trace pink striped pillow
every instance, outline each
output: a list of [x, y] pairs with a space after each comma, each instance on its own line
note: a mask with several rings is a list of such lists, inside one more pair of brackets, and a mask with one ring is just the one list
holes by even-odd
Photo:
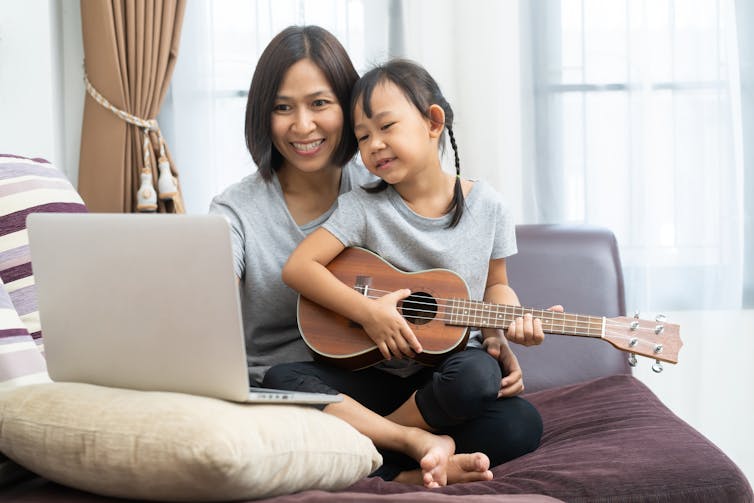
[[64, 174], [44, 159], [33, 159], [10, 155], [0, 154], [0, 277], [18, 315], [24, 323], [30, 335], [41, 345], [41, 333], [35, 288], [26, 228], [26, 218], [28, 214], [36, 212], [85, 212], [86, 208], [81, 198]]

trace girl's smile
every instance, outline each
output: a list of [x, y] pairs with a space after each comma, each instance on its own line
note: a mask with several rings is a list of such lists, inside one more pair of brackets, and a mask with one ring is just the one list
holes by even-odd
[[381, 170], [388, 169], [393, 161], [397, 159], [394, 157], [390, 157], [388, 158], [381, 159], [377, 161], [376, 160], [375, 167], [379, 170]]

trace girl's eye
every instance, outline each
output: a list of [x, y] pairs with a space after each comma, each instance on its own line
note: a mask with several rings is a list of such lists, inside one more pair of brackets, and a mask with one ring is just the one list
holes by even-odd
[[357, 143], [360, 143], [364, 141], [368, 138], [368, 135], [365, 135], [357, 137]]
[[391, 122], [386, 124], [381, 127], [382, 130], [386, 130], [391, 127], [391, 126], [395, 124], [395, 122]]

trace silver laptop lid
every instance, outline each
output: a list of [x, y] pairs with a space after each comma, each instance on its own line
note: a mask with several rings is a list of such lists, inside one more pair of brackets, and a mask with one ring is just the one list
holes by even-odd
[[30, 214], [27, 224], [48, 370], [52, 380], [84, 382], [124, 388], [183, 392], [239, 401], [247, 399], [249, 385], [237, 286], [233, 270], [229, 227], [225, 219], [217, 215], [59, 214]]

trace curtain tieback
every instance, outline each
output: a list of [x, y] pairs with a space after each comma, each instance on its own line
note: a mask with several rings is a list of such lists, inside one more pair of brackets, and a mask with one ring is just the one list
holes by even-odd
[[[166, 144], [156, 119], [143, 119], [119, 109], [113, 105], [95, 89], [85, 73], [84, 77], [87, 91], [94, 100], [124, 121], [141, 129], [143, 133], [142, 149], [143, 153], [143, 166], [140, 171], [140, 186], [136, 194], [137, 200], [136, 210], [142, 212], [153, 212], [157, 210], [157, 193], [161, 200], [174, 200], [178, 194], [178, 180], [172, 173], [170, 164], [166, 154]], [[158, 192], [154, 189], [152, 162], [152, 144], [149, 136], [150, 132], [156, 133], [160, 148], [158, 163], [159, 174], [157, 186]]]

